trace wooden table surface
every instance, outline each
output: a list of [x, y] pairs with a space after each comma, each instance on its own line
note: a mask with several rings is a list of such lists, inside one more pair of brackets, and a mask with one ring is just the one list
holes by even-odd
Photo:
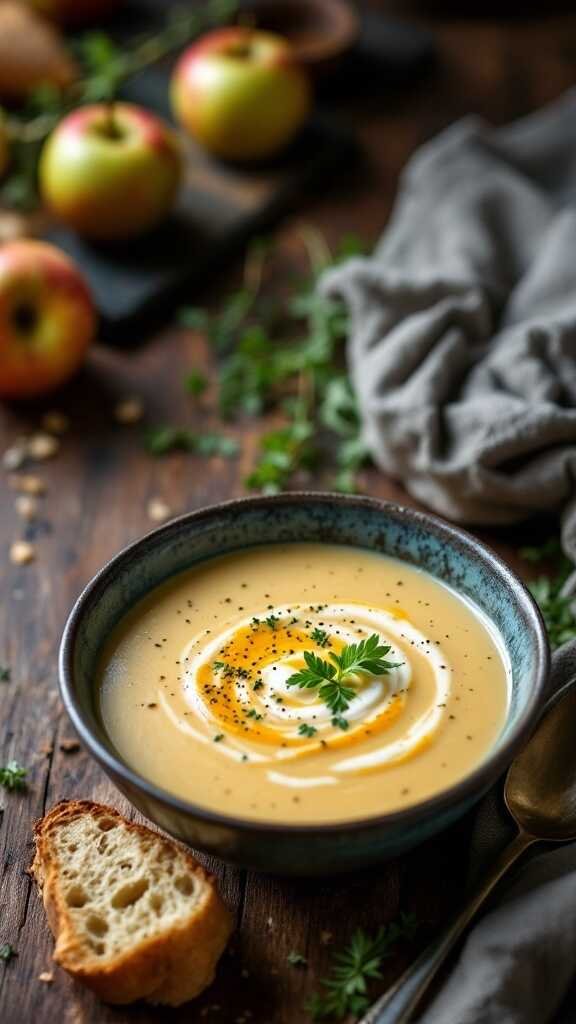
[[[143, 452], [140, 428], [118, 426], [111, 413], [117, 398], [140, 395], [149, 420], [205, 424], [206, 413], [193, 411], [182, 390], [182, 377], [191, 363], [209, 363], [202, 338], [172, 326], [138, 348], [122, 354], [101, 348], [95, 351], [88, 368], [57, 404], [73, 421], [57, 458], [37, 468], [48, 488], [39, 520], [23, 529], [5, 475], [1, 482], [0, 550], [1, 570], [0, 664], [12, 666], [12, 681], [0, 685], [0, 761], [14, 757], [30, 768], [27, 793], [2, 793], [0, 816], [0, 943], [11, 942], [19, 955], [8, 964], [0, 964], [0, 1020], [5, 1024], [73, 1024], [171, 1021], [262, 1024], [299, 1024], [307, 1019], [302, 1005], [327, 969], [330, 955], [360, 925], [369, 928], [393, 919], [400, 909], [417, 913], [421, 925], [414, 941], [385, 963], [381, 988], [391, 981], [458, 903], [464, 883], [468, 830], [465, 822], [396, 861], [367, 872], [334, 880], [290, 881], [256, 875], [212, 862], [238, 927], [213, 986], [201, 999], [175, 1012], [138, 1006], [124, 1011], [103, 1006], [56, 968], [51, 985], [37, 980], [40, 973], [51, 968], [52, 941], [39, 898], [26, 871], [32, 855], [31, 823], [60, 798], [83, 797], [109, 802], [133, 817], [133, 812], [85, 752], [66, 753], [60, 745], [73, 734], [59, 703], [56, 679], [57, 648], [65, 618], [77, 593], [106, 559], [151, 528], [145, 509], [150, 497], [161, 496], [175, 514], [242, 493], [242, 481], [255, 451], [257, 431], [249, 421], [237, 430], [244, 447], [239, 461], [205, 460], [178, 454], [156, 461]], [[474, 20], [430, 22], [441, 50], [438, 71], [416, 89], [343, 109], [343, 116], [352, 116], [369, 159], [361, 179], [314, 197], [276, 232], [278, 274], [299, 266], [303, 257], [297, 222], [303, 218], [319, 227], [331, 242], [349, 230], [373, 239], [388, 219], [400, 169], [416, 146], [459, 116], [473, 112], [500, 123], [536, 108], [573, 84], [576, 76], [576, 15], [535, 21]], [[0, 419], [2, 449], [16, 436], [35, 427], [46, 405], [38, 409], [4, 409]], [[37, 560], [27, 567], [10, 565], [8, 554], [10, 543], [24, 535], [37, 545]], [[368, 493], [408, 500], [399, 486], [370, 472], [363, 482]], [[516, 565], [510, 536], [492, 533], [489, 540]], [[308, 969], [291, 967], [286, 958], [293, 949], [307, 956]], [[223, 290], [234, 283], [233, 268], [219, 283]], [[217, 306], [218, 292], [205, 299]]]

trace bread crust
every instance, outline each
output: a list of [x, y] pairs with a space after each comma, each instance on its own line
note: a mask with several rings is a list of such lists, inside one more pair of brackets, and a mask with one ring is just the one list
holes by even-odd
[[[140, 824], [129, 822], [113, 808], [87, 800], [72, 800], [59, 802], [33, 827], [36, 851], [30, 870], [40, 888], [49, 924], [55, 938], [54, 960], [104, 1001], [116, 1004], [126, 1004], [141, 999], [149, 1002], [177, 1006], [195, 997], [213, 981], [217, 962], [226, 945], [232, 929], [232, 920], [214, 885], [214, 878], [199, 864], [185, 847]], [[84, 815], [110, 818], [147, 843], [159, 844], [183, 857], [190, 872], [200, 883], [201, 895], [188, 919], [180, 925], [174, 926], [120, 954], [110, 956], [103, 962], [97, 962], [95, 957], [87, 957], [85, 945], [76, 930], [61, 887], [59, 857], [51, 837], [59, 828]]]

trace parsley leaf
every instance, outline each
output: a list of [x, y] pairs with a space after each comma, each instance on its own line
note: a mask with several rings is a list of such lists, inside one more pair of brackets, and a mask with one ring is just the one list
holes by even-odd
[[340, 718], [340, 713], [347, 710], [351, 701], [356, 695], [356, 691], [345, 683], [357, 674], [380, 675], [388, 673], [399, 664], [384, 660], [390, 649], [390, 645], [382, 645], [377, 634], [371, 636], [357, 643], [344, 646], [339, 654], [328, 652], [333, 664], [324, 660], [311, 651], [302, 652], [306, 667], [288, 678], [287, 686], [297, 685], [301, 688], [310, 688], [319, 687], [319, 696], [333, 713], [339, 728], [348, 728], [348, 723], [341, 725], [345, 720]]
[[309, 738], [311, 738], [316, 735], [317, 731], [316, 727], [310, 725], [306, 723], [301, 723], [298, 729], [299, 735]]
[[11, 678], [11, 669], [7, 666], [0, 666], [0, 682], [10, 682]]
[[26, 783], [27, 769], [23, 767], [15, 760], [10, 760], [4, 767], [0, 767], [0, 784], [9, 790], [22, 790], [26, 788]]
[[329, 635], [323, 630], [317, 627], [314, 627], [310, 634], [310, 638], [314, 643], [323, 648], [329, 644]]

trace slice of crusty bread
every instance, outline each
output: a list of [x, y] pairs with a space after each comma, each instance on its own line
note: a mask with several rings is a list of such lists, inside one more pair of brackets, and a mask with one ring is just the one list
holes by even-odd
[[231, 919], [214, 886], [213, 880], [184, 847], [143, 826], [127, 822], [116, 810], [90, 801], [62, 801], [35, 825], [36, 854], [31, 870], [41, 890], [49, 923], [56, 940], [54, 960], [104, 1000], [122, 1005], [139, 999], [176, 1006], [198, 995], [213, 979], [216, 965], [232, 930]]

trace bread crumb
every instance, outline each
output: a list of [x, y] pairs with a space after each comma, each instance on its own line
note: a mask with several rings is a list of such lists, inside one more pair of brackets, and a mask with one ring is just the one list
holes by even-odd
[[70, 420], [68, 416], [61, 412], [56, 410], [51, 410], [45, 414], [41, 421], [43, 429], [50, 434], [61, 435], [67, 432], [70, 426]]
[[117, 422], [124, 425], [130, 425], [138, 422], [142, 419], [144, 412], [143, 402], [139, 398], [133, 397], [129, 397], [117, 403], [114, 409], [114, 416]]
[[36, 476], [31, 474], [14, 475], [9, 478], [9, 485], [11, 489], [18, 492], [35, 496], [39, 496], [45, 494], [46, 490], [46, 486], [43, 480]]
[[15, 444], [4, 451], [2, 458], [2, 466], [8, 471], [12, 471], [20, 469], [24, 464], [26, 460], [26, 449], [23, 445]]
[[38, 508], [38, 503], [34, 496], [23, 494], [17, 497], [15, 501], [15, 510], [20, 517], [26, 520], [33, 520], [37, 514]]
[[147, 516], [153, 521], [160, 522], [172, 517], [172, 511], [168, 505], [160, 498], [154, 498], [150, 499], [147, 505]]
[[54, 981], [54, 977], [53, 972], [49, 971], [42, 971], [38, 977], [38, 980], [45, 983], [51, 983]]
[[32, 544], [26, 541], [15, 541], [10, 548], [10, 559], [13, 564], [18, 565], [25, 565], [31, 563], [36, 558], [36, 549]]
[[47, 433], [37, 433], [30, 438], [27, 444], [27, 451], [30, 458], [36, 461], [42, 461], [54, 457], [60, 449], [60, 443], [58, 439], [52, 435]]
[[72, 738], [61, 740], [59, 744], [59, 749], [66, 753], [74, 753], [80, 751], [80, 744], [78, 740]]
[[320, 941], [322, 945], [328, 945], [332, 941], [333, 937], [333, 933], [329, 931], [321, 931], [320, 936]]

